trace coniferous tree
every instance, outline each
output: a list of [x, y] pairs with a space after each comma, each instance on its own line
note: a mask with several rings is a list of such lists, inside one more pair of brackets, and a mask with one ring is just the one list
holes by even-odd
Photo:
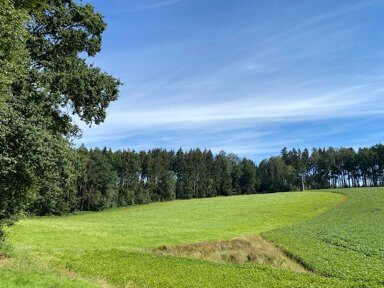
[[242, 172], [240, 180], [241, 194], [251, 194], [256, 193], [257, 179], [257, 173], [255, 164], [250, 160], [244, 158], [241, 163], [241, 168]]
[[175, 172], [177, 181], [176, 184], [176, 195], [178, 199], [186, 199], [185, 193], [185, 186], [187, 181], [187, 177], [186, 172], [187, 168], [186, 164], [185, 155], [182, 149], [181, 148], [177, 151], [173, 165], [173, 171]]
[[117, 173], [119, 185], [118, 192], [117, 201], [117, 205], [120, 206], [133, 205], [137, 203], [142, 203], [143, 201], [138, 193], [140, 184], [140, 174], [141, 170], [139, 158], [139, 155], [133, 151], [118, 151], [116, 159], [117, 163]]
[[113, 167], [109, 161], [107, 156], [99, 148], [94, 150], [90, 150], [90, 156], [89, 161], [87, 167], [88, 172], [87, 177], [85, 201], [85, 206], [87, 210], [101, 210], [107, 208], [113, 207], [116, 195], [117, 187], [117, 173], [113, 169]]
[[216, 196], [216, 192], [214, 188], [214, 158], [212, 153], [211, 150], [206, 150], [208, 151], [204, 151], [204, 158], [205, 172], [205, 176], [202, 184], [206, 192], [206, 196], [208, 197], [212, 197]]

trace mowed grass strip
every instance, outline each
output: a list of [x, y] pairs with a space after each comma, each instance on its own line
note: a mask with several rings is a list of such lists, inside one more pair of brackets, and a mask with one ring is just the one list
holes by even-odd
[[303, 261], [314, 270], [326, 275], [347, 279], [361, 280], [367, 283], [365, 287], [384, 287], [384, 188], [366, 188], [364, 189], [353, 189], [337, 190], [337, 192], [345, 194], [348, 198], [343, 205], [307, 222], [265, 233], [264, 236]]
[[323, 192], [298, 192], [296, 193], [281, 193], [262, 195], [253, 195], [167, 202], [133, 207], [114, 209], [97, 213], [89, 213], [60, 217], [47, 217], [22, 220], [9, 230], [9, 237], [16, 250], [43, 251], [82, 251], [112, 249], [131, 250], [169, 245], [189, 243], [207, 240], [228, 239], [244, 235], [255, 234], [303, 222], [319, 215], [344, 201], [345, 197], [339, 194]]

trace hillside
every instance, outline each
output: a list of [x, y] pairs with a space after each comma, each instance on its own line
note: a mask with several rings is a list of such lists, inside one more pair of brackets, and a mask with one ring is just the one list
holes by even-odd
[[[354, 287], [363, 283], [369, 287], [380, 287], [382, 278], [383, 248], [380, 233], [383, 214], [382, 207], [382, 189], [357, 189], [353, 190], [340, 190], [344, 194], [324, 192], [281, 193], [264, 195], [225, 197], [167, 202], [134, 207], [113, 209], [97, 213], [88, 213], [63, 217], [45, 217], [22, 220], [9, 231], [10, 242], [15, 246], [15, 257], [3, 263], [0, 272], [1, 283], [7, 283], [7, 287], [127, 287], [217, 287]], [[273, 242], [304, 265], [306, 271], [301, 273], [273, 267], [267, 263], [261, 264], [249, 262], [245, 263], [221, 262], [156, 254], [157, 247], [176, 247], [192, 243], [193, 247], [216, 240], [231, 239], [235, 237], [258, 234]], [[335, 245], [336, 241], [351, 245]], [[34, 286], [39, 278], [42, 285]], [[359, 276], [358, 271], [366, 272]]]

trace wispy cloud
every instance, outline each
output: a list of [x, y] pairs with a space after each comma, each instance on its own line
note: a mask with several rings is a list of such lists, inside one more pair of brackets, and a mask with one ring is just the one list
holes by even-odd
[[83, 141], [90, 146], [108, 146], [115, 148], [149, 149], [153, 147], [178, 148], [212, 148], [216, 153], [222, 149], [255, 159], [276, 153], [284, 146], [309, 147], [313, 146], [346, 145], [356, 146], [384, 139], [384, 46], [380, 32], [382, 17], [376, 12], [384, 8], [383, 0], [362, 1], [298, 0], [288, 3], [281, 1], [278, 7], [271, 2], [246, 0], [240, 2], [224, 1], [210, 2], [211, 6], [204, 1], [188, 1], [188, 10], [180, 3], [187, 0], [151, 1], [120, 2], [119, 12], [123, 13], [145, 11], [174, 5], [179, 13], [173, 14], [167, 9], [152, 17], [133, 17], [136, 22], [130, 23], [130, 17], [117, 17], [116, 30], [127, 26], [127, 40], [122, 37], [115, 40], [119, 47], [108, 54], [108, 48], [100, 59], [96, 59], [125, 82], [119, 101], [110, 106], [106, 123], [85, 130]]
[[184, 0], [170, 0], [168, 1], [163, 1], [157, 2], [150, 4], [139, 6], [132, 8], [129, 9], [125, 12], [136, 12], [149, 10], [161, 8], [167, 6], [173, 5], [183, 1]]
[[[255, 97], [243, 98], [227, 102], [203, 104], [198, 103], [186, 105], [169, 103], [159, 106], [154, 106], [130, 107], [121, 106], [108, 115], [106, 122], [100, 126], [96, 126], [86, 132], [88, 141], [110, 141], [111, 144], [124, 142], [124, 139], [138, 138], [143, 140], [143, 148], [148, 141], [143, 139], [145, 134], [154, 134], [159, 136], [150, 136], [151, 141], [149, 146], [159, 144], [168, 145], [173, 142], [188, 146], [194, 144], [201, 146], [200, 140], [206, 141], [204, 146], [216, 150], [227, 148], [234, 152], [250, 150], [254, 145], [248, 145], [250, 138], [256, 141], [259, 149], [266, 150], [268, 144], [263, 141], [272, 131], [270, 127], [275, 127], [282, 124], [287, 125], [298, 123], [312, 123], [316, 121], [332, 121], [339, 123], [354, 117], [363, 117], [383, 114], [384, 105], [379, 104], [371, 105], [378, 99], [379, 95], [359, 97], [369, 87], [361, 85], [320, 94], [310, 93], [303, 95], [296, 94], [292, 96], [270, 95]], [[269, 143], [272, 147], [289, 145], [290, 141], [285, 135], [283, 141], [273, 141]], [[155, 137], [163, 138], [167, 135], [180, 134], [184, 142], [177, 139], [169, 138], [169, 141], [161, 141]], [[325, 131], [315, 131], [318, 136], [322, 135]], [[327, 134], [336, 130], [328, 128]], [[312, 134], [307, 131], [306, 136]]]

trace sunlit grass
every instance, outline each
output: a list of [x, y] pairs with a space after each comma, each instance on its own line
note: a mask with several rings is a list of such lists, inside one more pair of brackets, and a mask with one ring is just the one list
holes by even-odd
[[309, 221], [292, 227], [288, 227], [265, 233], [266, 237], [304, 261], [307, 265], [325, 275], [365, 281], [374, 281], [384, 287], [384, 188], [365, 188], [363, 189], [354, 189], [336, 190], [347, 196], [347, 200], [343, 205]]
[[79, 215], [62, 217], [46, 217], [22, 220], [10, 230], [9, 235], [10, 240], [17, 250], [48, 251], [68, 250], [75, 251], [85, 250], [116, 249], [129, 250], [141, 248], [156, 247], [163, 244], [169, 245], [217, 239], [228, 239], [242, 235], [255, 234], [303, 222], [318, 215], [343, 201], [344, 197], [339, 194], [320, 192], [282, 193], [263, 195], [224, 197], [158, 203], [142, 206], [114, 209], [98, 213], [88, 213]]
[[13, 288], [39, 288], [43, 287], [54, 288], [82, 288], [101, 287], [103, 282], [99, 282], [86, 278], [84, 278], [74, 273], [64, 273], [56, 268], [50, 267], [47, 262], [41, 262], [38, 258], [27, 255], [17, 255], [12, 258], [0, 259], [0, 287]]
[[101, 276], [117, 287], [147, 287], [162, 288], [166, 287], [181, 288], [193, 288], [197, 287], [206, 288], [228, 288], [247, 287], [251, 288], [278, 287], [347, 287], [357, 287], [356, 283], [301, 273], [295, 273], [284, 270], [277, 270], [265, 266], [224, 264], [202, 261], [193, 259], [161, 256], [148, 254], [127, 252], [118, 250], [92, 252], [81, 254], [71, 254], [65, 253], [56, 258], [60, 266], [73, 271], [80, 272], [85, 275]]
[[[351, 245], [359, 245], [361, 239], [367, 244], [363, 250], [382, 254], [380, 234], [370, 223], [381, 229], [381, 225], [373, 224], [381, 220], [381, 210], [375, 206], [380, 205], [382, 189], [363, 199], [358, 192], [344, 191], [345, 196], [338, 193], [314, 192], [281, 193], [262, 195], [227, 197], [158, 203], [142, 206], [114, 209], [98, 213], [87, 213], [62, 217], [47, 217], [22, 220], [8, 232], [15, 249], [16, 259], [27, 257], [40, 264], [31, 269], [35, 265], [0, 267], [0, 283], [10, 283], [9, 287], [104, 287], [294, 287], [380, 287], [379, 277], [381, 272], [375, 262], [379, 257], [361, 264], [373, 268], [371, 277], [344, 277], [345, 267], [336, 273], [336, 268], [325, 268], [323, 259], [330, 257], [329, 265], [350, 267], [345, 263], [352, 254], [341, 249], [328, 249], [325, 244], [318, 244], [323, 238], [336, 239], [334, 235], [351, 235]], [[163, 245], [172, 245], [194, 243], [202, 241], [230, 239], [238, 236], [262, 234], [271, 239], [286, 250], [323, 275], [293, 272], [272, 268], [264, 264], [253, 264], [216, 263], [201, 260], [150, 254], [151, 249]], [[26, 278], [41, 285], [22, 286]], [[361, 213], [369, 211], [371, 217], [362, 218]], [[329, 256], [336, 251], [342, 261], [338, 262], [337, 256]], [[369, 231], [371, 236], [358, 236]], [[362, 196], [369, 192], [360, 189]], [[355, 229], [352, 223], [361, 223]], [[338, 277], [325, 277], [331, 274]]]

